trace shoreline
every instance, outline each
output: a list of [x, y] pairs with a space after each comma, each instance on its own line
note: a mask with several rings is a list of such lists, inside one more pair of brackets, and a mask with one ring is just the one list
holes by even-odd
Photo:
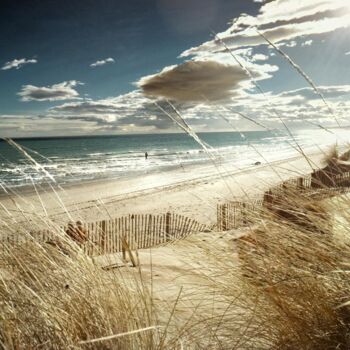
[[[202, 161], [197, 163], [183, 164], [182, 163], [168, 167], [149, 170], [144, 172], [140, 171], [132, 174], [130, 178], [134, 181], [147, 177], [152, 177], [160, 175], [160, 174], [166, 177], [177, 172], [180, 173], [192, 173], [195, 171], [208, 169], [212, 167], [211, 172], [207, 174], [202, 174], [196, 177], [190, 176], [186, 179], [179, 181], [179, 185], [183, 181], [194, 181], [206, 178], [215, 177], [222, 177], [231, 176], [251, 171], [258, 168], [271, 167], [284, 162], [304, 157], [300, 155], [292, 155], [288, 157], [275, 160], [257, 165], [252, 163], [248, 165], [239, 166], [228, 162], [223, 163], [218, 160], [216, 164], [208, 158], [207, 163]], [[105, 177], [90, 179], [84, 179], [73, 181], [69, 181], [65, 183], [59, 182], [43, 183], [32, 184], [27, 184], [19, 186], [12, 186], [6, 187], [7, 192], [20, 192], [21, 195], [28, 196], [44, 193], [56, 186], [56, 188], [62, 187], [66, 190], [70, 190], [75, 188], [91, 186], [102, 184], [109, 184], [128, 181], [129, 174], [124, 174], [113, 177]], [[309, 158], [321, 153], [320, 149], [316, 152], [314, 146], [305, 152], [305, 153]], [[5, 192], [3, 186], [0, 186], [0, 201], [7, 198], [12, 195]], [[170, 182], [166, 185], [175, 185], [177, 182]], [[221, 168], [222, 174], [218, 174], [218, 168]]]
[[[167, 176], [177, 172], [182, 173], [186, 173], [207, 169], [213, 166], [224, 168], [226, 165], [230, 167], [230, 173], [223, 176], [229, 176], [235, 173], [239, 173], [251, 170], [257, 166], [255, 164], [245, 165], [242, 166], [229, 164], [229, 162], [225, 163], [217, 161], [216, 164], [208, 158], [207, 162], [202, 161], [195, 163], [182, 164], [182, 163], [170, 166], [166, 166], [142, 172], [143, 171], [134, 172], [130, 175], [126, 174], [116, 176], [95, 178], [93, 179], [81, 179], [73, 181], [62, 182], [40, 183], [35, 184], [35, 188], [32, 183], [18, 186], [10, 186], [6, 187], [7, 191], [19, 192], [23, 195], [31, 195], [36, 194], [36, 190], [40, 193], [51, 190], [51, 186], [60, 186], [67, 190], [78, 187], [92, 186], [104, 183], [105, 184], [120, 182], [124, 181], [128, 178], [134, 180], [140, 179], [146, 177], [156, 176], [160, 174]], [[283, 162], [287, 159], [292, 159], [300, 157], [298, 156], [292, 156], [287, 158], [273, 161], [268, 164], [263, 163], [259, 166], [269, 166], [269, 164], [274, 164], [279, 162]], [[198, 176], [194, 179], [191, 175], [188, 179], [193, 180], [207, 177], [216, 176], [212, 170], [211, 173]], [[0, 200], [5, 197], [9, 196], [1, 186], [0, 189]], [[231, 169], [236, 168], [235, 171]]]
[[[218, 203], [230, 200], [248, 199], [263, 193], [266, 189], [282, 180], [311, 172], [310, 166], [303, 156], [299, 155], [265, 164], [246, 167], [242, 169], [228, 169], [210, 164], [203, 166], [188, 166], [171, 171], [144, 175], [136, 178], [112, 179], [105, 181], [94, 181], [65, 186], [61, 189], [50, 190], [46, 188], [38, 192], [23, 192], [19, 191], [10, 196], [0, 197], [0, 218], [4, 221], [13, 220], [19, 214], [31, 220], [35, 217], [41, 220], [47, 216], [56, 223], [65, 223], [73, 218], [89, 222], [111, 217], [117, 217], [129, 214], [163, 213], [167, 211], [172, 211], [190, 217], [204, 224], [210, 224], [216, 221], [216, 207]], [[310, 152], [307, 157], [316, 164], [320, 164], [324, 154], [320, 152]]]

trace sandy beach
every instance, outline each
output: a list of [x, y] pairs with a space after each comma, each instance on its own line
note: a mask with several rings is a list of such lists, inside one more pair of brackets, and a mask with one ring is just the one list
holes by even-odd
[[163, 213], [169, 211], [184, 215], [197, 220], [204, 224], [214, 224], [216, 219], [216, 207], [218, 203], [230, 200], [248, 199], [258, 196], [270, 186], [286, 179], [311, 172], [313, 168], [317, 168], [322, 160], [323, 154], [313, 152], [308, 155], [308, 162], [304, 157], [299, 156], [266, 164], [255, 165], [242, 169], [225, 166], [216, 165], [208, 161], [207, 165], [185, 166], [180, 166], [175, 170], [135, 177], [115, 180], [94, 181], [77, 185], [52, 185], [52, 188], [34, 188], [30, 191], [12, 190], [2, 195], [0, 199], [0, 213], [2, 220], [6, 222], [21, 218], [27, 218], [35, 216], [39, 218], [49, 216], [54, 222], [65, 223], [71, 219], [75, 220], [79, 219], [86, 222], [131, 214]]

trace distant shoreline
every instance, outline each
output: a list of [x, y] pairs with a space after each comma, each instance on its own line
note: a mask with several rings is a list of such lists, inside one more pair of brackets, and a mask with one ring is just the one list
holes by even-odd
[[[151, 174], [134, 178], [113, 179], [87, 182], [65, 186], [61, 189], [55, 188], [55, 192], [47, 188], [40, 190], [39, 195], [34, 192], [16, 191], [13, 195], [0, 197], [0, 217], [3, 221], [12, 220], [17, 216], [22, 219], [24, 214], [33, 221], [36, 217], [39, 221], [44, 216], [49, 215], [51, 219], [58, 223], [66, 223], [73, 218], [88, 222], [131, 214], [156, 213], [163, 213], [170, 211], [192, 218], [203, 224], [213, 224], [216, 219], [216, 208], [218, 203], [227, 201], [253, 198], [260, 195], [268, 188], [284, 179], [306, 174], [312, 171], [307, 161], [301, 155], [265, 164], [227, 171], [221, 168], [218, 174], [218, 169], [213, 166], [207, 167], [193, 166], [173, 171]], [[316, 164], [320, 164], [323, 155], [319, 151], [307, 154]]]
[[[258, 165], [252, 164], [238, 168], [237, 166], [235, 170], [230, 169], [226, 172], [225, 170], [219, 174], [213, 163], [208, 160], [209, 168], [212, 168], [210, 173], [198, 176], [193, 176], [192, 174], [200, 169], [200, 170], [204, 170], [208, 168], [208, 165], [205, 165], [198, 163], [182, 165], [176, 165], [163, 169], [156, 169], [147, 172], [133, 173], [131, 177], [125, 174], [114, 177], [106, 177], [90, 179], [82, 179], [65, 183], [55, 182], [36, 184], [34, 189], [33, 184], [28, 184], [17, 186], [8, 187], [6, 188], [8, 192], [20, 192], [21, 195], [35, 195], [37, 190], [40, 193], [44, 193], [60, 186], [67, 190], [74, 188], [92, 186], [101, 184], [105, 184], [107, 185], [119, 182], [129, 181], [131, 179], [135, 181], [156, 175], [161, 173], [164, 177], [176, 173], [188, 173], [189, 176], [182, 180], [168, 183], [165, 185], [173, 187], [187, 181], [196, 181], [208, 179], [232, 176], [249, 172], [258, 169], [262, 169], [266, 167], [276, 166], [277, 164], [298, 159], [304, 156], [298, 155], [282, 159], [280, 159], [267, 163], [262, 163]], [[11, 196], [11, 194], [7, 194], [0, 186], [0, 199]], [[321, 152], [312, 152], [308, 156], [316, 155]], [[224, 164], [223, 168], [228, 165]]]
[[[71, 135], [41, 136], [15, 137], [4, 136], [0, 136], [0, 142], [7, 142], [3, 139], [11, 139], [15, 141], [28, 140], [33, 140], [58, 139], [81, 138], [104, 138], [124, 136], [154, 135], [170, 135], [185, 134], [184, 132], [174, 131], [175, 132], [143, 133], [131, 133], [109, 134], [93, 135], [89, 134], [75, 135]], [[205, 131], [197, 132], [198, 135], [208, 134], [223, 133], [252, 133], [256, 132], [265, 131], [265, 129], [259, 129], [255, 130], [250, 130], [226, 131], [222, 130], [210, 131]], [[350, 125], [338, 127], [339, 126], [328, 127], [327, 130], [335, 130], [342, 129], [346, 130], [350, 129]], [[305, 128], [299, 129], [292, 129], [292, 131], [308, 131], [319, 130], [319, 128]], [[280, 129], [269, 129], [273, 132], [280, 132]]]
[[[207, 143], [211, 154], [206, 154], [205, 150], [189, 136], [185, 134], [140, 135], [136, 136], [124, 135], [104, 136], [57, 139], [23, 140], [18, 144], [40, 164], [34, 164], [34, 160], [7, 144], [1, 144], [0, 197], [6, 196], [5, 187], [25, 195], [34, 191], [33, 182], [38, 190], [45, 192], [51, 188], [45, 184], [52, 177], [58, 183], [67, 188], [81, 184], [93, 184], [97, 182], [123, 181], [128, 178], [139, 179], [161, 173], [166, 176], [174, 172], [178, 172], [180, 180], [184, 178], [183, 173], [192, 171], [200, 173], [193, 176], [202, 177], [214, 173], [211, 164], [214, 158], [221, 170], [232, 173], [247, 169], [255, 164], [274, 163], [300, 154], [294, 140], [286, 136], [277, 136], [267, 132], [250, 132], [245, 140], [239, 133], [229, 132], [199, 134], [202, 140]], [[304, 133], [299, 135], [298, 143], [305, 152], [309, 153], [323, 149], [330, 144], [334, 144], [334, 136], [321, 133], [310, 135]], [[320, 142], [316, 142], [316, 137], [320, 137]], [[192, 178], [186, 175], [185, 180]], [[148, 159], [144, 159], [147, 151]]]
[[[49, 136], [40, 136], [18, 137], [10, 138], [12, 137], [6, 137], [0, 138], [0, 142], [7, 142], [3, 138], [11, 139], [15, 141], [28, 140], [62, 139], [86, 138], [106, 138], [121, 137], [125, 136], [126, 137], [130, 136], [161, 135], [187, 135], [183, 132], [179, 132], [175, 131], [177, 132], [143, 133], [108, 134], [104, 135], [73, 135], [65, 136], [67, 135]], [[236, 133], [236, 134], [245, 133], [264, 132], [267, 130], [259, 130], [225, 131], [212, 131], [198, 132], [195, 134], [201, 135], [210, 134], [231, 133], [229, 134]], [[279, 128], [275, 130], [271, 129], [272, 132], [276, 131], [280, 132]], [[312, 129], [301, 129], [304, 130], [314, 130]]]

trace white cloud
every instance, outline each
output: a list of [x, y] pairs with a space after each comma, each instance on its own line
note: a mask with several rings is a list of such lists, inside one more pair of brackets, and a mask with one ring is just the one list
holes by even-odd
[[297, 42], [293, 40], [292, 41], [286, 42], [282, 42], [278, 44], [278, 47], [285, 47], [292, 48], [297, 46]]
[[135, 91], [115, 97], [97, 100], [88, 100], [68, 103], [48, 109], [48, 115], [52, 118], [61, 118], [74, 121], [83, 121], [92, 125], [98, 130], [108, 132], [115, 131], [122, 132], [126, 131], [143, 132], [152, 132], [154, 131], [174, 129], [173, 122], [155, 105], [153, 101], [147, 98], [139, 91]]
[[93, 133], [96, 129], [93, 124], [78, 120], [70, 120], [63, 118], [53, 118], [49, 116], [27, 115], [0, 115], [0, 137], [26, 137], [35, 136], [61, 136], [85, 134]]
[[[251, 117], [255, 120], [267, 126], [276, 128], [283, 127], [279, 119], [280, 118], [291, 126], [305, 126], [309, 127], [318, 124], [327, 127], [336, 125], [335, 119], [318, 95], [315, 94], [312, 88], [307, 87], [275, 94], [269, 92], [264, 95], [260, 94], [247, 94], [241, 98], [234, 101], [231, 105], [232, 110], [241, 112]], [[319, 89], [325, 97], [341, 125], [348, 125], [348, 114], [350, 111], [350, 102], [348, 102], [350, 94], [350, 85], [341, 85], [337, 86], [319, 86]]]
[[111, 63], [115, 63], [115, 60], [112, 58], [111, 57], [101, 60], [99, 60], [91, 64], [90, 63], [90, 67], [95, 67], [100, 66]]
[[350, 51], [348, 52], [346, 52], [345, 55], [350, 55]]
[[21, 59], [15, 59], [11, 61], [6, 62], [1, 69], [2, 70], [18, 69], [28, 64], [33, 64], [37, 63], [37, 60], [35, 59], [29, 59], [23, 58]]
[[269, 59], [269, 56], [262, 54], [256, 54], [251, 57], [251, 61], [255, 62], [260, 61], [265, 61]]
[[83, 85], [81, 82], [74, 80], [70, 81], [67, 81], [49, 86], [43, 87], [39, 87], [31, 85], [23, 85], [21, 91], [16, 94], [21, 96], [21, 101], [57, 101], [61, 100], [78, 99], [79, 93], [74, 88], [79, 85]]
[[[245, 14], [241, 15], [233, 21], [231, 27], [218, 35], [230, 49], [240, 48], [246, 46], [254, 46], [266, 44], [265, 40], [257, 33], [256, 28], [272, 41], [278, 43], [282, 41], [294, 40], [299, 37], [304, 36], [321, 34], [331, 32], [341, 28], [345, 28], [350, 26], [350, 15], [349, 6], [344, 3], [344, 0], [312, 0], [306, 1], [284, 0], [276, 0], [263, 3], [257, 16], [252, 16]], [[197, 56], [204, 52], [216, 52], [225, 51], [224, 47], [220, 41], [215, 39], [207, 42], [197, 47], [192, 48], [182, 53], [181, 57], [193, 56]]]
[[309, 46], [311, 46], [313, 42], [313, 40], [309, 39], [311, 40], [307, 40], [301, 44], [302, 47]]
[[[47, 111], [47, 115], [51, 118], [62, 119], [76, 121], [83, 121], [92, 125], [98, 130], [125, 132], [123, 131], [143, 132], [172, 131], [178, 131], [178, 129], [165, 113], [159, 109], [154, 100], [147, 98], [139, 91], [136, 90], [132, 92], [121, 96], [98, 100], [81, 101], [66, 103], [62, 105], [51, 108]], [[214, 128], [213, 124], [217, 123], [217, 118], [213, 113], [211, 107], [201, 104], [178, 104], [174, 103], [183, 113], [184, 118], [192, 125], [204, 127], [202, 121], [209, 121], [210, 128]], [[170, 113], [174, 113], [166, 102], [157, 101], [157, 104]]]
[[115, 97], [111, 97], [97, 100], [89, 100], [70, 102], [48, 109], [50, 113], [73, 115], [115, 115], [116, 117], [122, 117], [139, 112], [145, 104], [150, 103], [149, 99], [145, 97], [138, 91], [134, 91], [129, 93]]
[[[146, 97], [139, 91], [136, 90], [130, 93], [116, 97], [97, 100], [82, 100], [62, 103], [64, 104], [51, 108], [42, 115], [0, 115], [0, 136], [61, 135], [80, 134], [99, 134], [115, 132], [121, 133], [128, 132], [145, 132], [178, 131], [178, 129], [170, 119], [154, 104], [153, 100]], [[290, 126], [299, 127], [321, 125], [325, 127], [336, 125], [334, 119], [330, 114], [328, 110], [311, 88], [307, 87], [275, 94], [268, 92], [264, 95], [256, 93], [245, 92], [224, 104], [215, 105], [203, 103], [179, 103], [175, 104], [181, 114], [195, 130], [200, 131], [231, 130], [224, 118], [229, 119], [241, 130], [254, 130], [258, 129], [257, 125], [237, 115], [236, 112], [241, 112], [267, 128], [284, 129], [276, 113]], [[342, 125], [346, 125], [350, 111], [350, 85], [337, 85], [333, 86], [320, 86], [319, 89], [325, 97]], [[157, 101], [171, 113], [173, 112], [165, 102]]]
[[[277, 94], [269, 92], [264, 95], [246, 92], [224, 104], [213, 105], [205, 103], [177, 103], [176, 106], [187, 122], [197, 128], [206, 124], [206, 130], [221, 130], [227, 127], [222, 117], [238, 119], [235, 112], [242, 112], [258, 122], [271, 128], [284, 128], [275, 112], [289, 125], [305, 125], [309, 126], [313, 123], [319, 123], [325, 126], [334, 126], [335, 122], [329, 111], [311, 88], [306, 87]], [[102, 128], [106, 130], [121, 130], [125, 129], [139, 131], [176, 130], [173, 124], [165, 114], [149, 99], [143, 96], [139, 90], [117, 97], [98, 100], [80, 101], [67, 103], [51, 108], [48, 112], [48, 116], [58, 119], [62, 118], [74, 121], [84, 121], [97, 128]], [[339, 119], [345, 122], [350, 111], [350, 102], [347, 102], [350, 95], [350, 85], [338, 85], [336, 86], [320, 86], [319, 89], [325, 97]], [[237, 120], [237, 127], [245, 129], [256, 129], [256, 124], [241, 119]], [[157, 101], [166, 109], [171, 112], [166, 102]]]

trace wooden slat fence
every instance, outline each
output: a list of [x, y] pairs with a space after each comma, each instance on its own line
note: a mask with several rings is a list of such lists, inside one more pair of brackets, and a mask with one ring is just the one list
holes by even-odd
[[[85, 252], [89, 255], [101, 255], [114, 253], [122, 251], [122, 239], [124, 237], [131, 250], [153, 247], [162, 244], [185, 237], [192, 233], [201, 232], [205, 230], [207, 226], [187, 217], [173, 213], [167, 213], [158, 215], [148, 214], [129, 214], [131, 215], [95, 222], [83, 223], [83, 228], [87, 231], [88, 241], [84, 246]], [[54, 239], [55, 233], [49, 230], [41, 230], [32, 234], [33, 238], [41, 242], [46, 242]], [[1, 239], [0, 243], [10, 243], [12, 244], [25, 243], [26, 237], [17, 235]], [[68, 227], [63, 227], [62, 232], [66, 231]]]
[[219, 231], [225, 231], [238, 228], [238, 227], [245, 226], [253, 222], [254, 214], [257, 214], [262, 207], [262, 200], [256, 200], [251, 202], [242, 202], [234, 201], [221, 204], [218, 204], [217, 209], [217, 226]]
[[271, 188], [263, 194], [263, 199], [247, 202], [233, 201], [217, 205], [217, 226], [219, 230], [224, 231], [238, 228], [249, 224], [259, 218], [259, 214], [264, 207], [268, 208], [270, 202], [277, 198], [283, 199], [288, 194], [294, 191], [302, 193], [310, 198], [325, 199], [341, 193], [347, 193], [350, 189], [350, 172], [344, 172], [331, 177], [323, 171], [319, 170], [308, 175], [287, 180]]

